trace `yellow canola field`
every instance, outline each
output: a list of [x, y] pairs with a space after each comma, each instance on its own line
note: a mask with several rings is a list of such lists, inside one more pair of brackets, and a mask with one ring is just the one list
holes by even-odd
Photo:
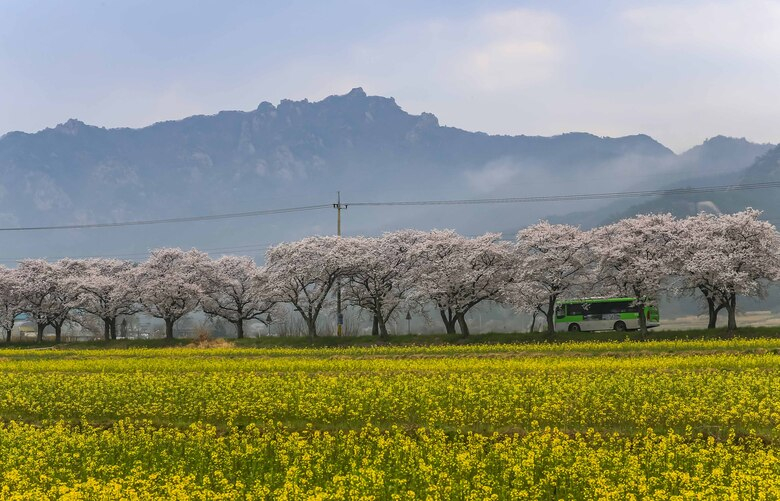
[[722, 442], [689, 433], [654, 434], [651, 430], [634, 436], [605, 435], [592, 431], [570, 435], [549, 428], [518, 435], [447, 434], [439, 430], [364, 427], [358, 430], [293, 432], [273, 427], [262, 430], [255, 426], [218, 433], [214, 427], [197, 423], [181, 430], [120, 421], [107, 430], [90, 426], [74, 427], [59, 423], [41, 428], [13, 422], [0, 428], [1, 498], [8, 499], [474, 499], [778, 499], [780, 464], [776, 449], [766, 447], [760, 439], [750, 436], [738, 440], [732, 435]]
[[776, 499], [780, 497], [780, 358], [775, 339], [645, 343], [573, 343], [565, 345], [502, 345], [337, 349], [165, 349], [25, 351], [0, 349], [0, 499], [410, 499]]

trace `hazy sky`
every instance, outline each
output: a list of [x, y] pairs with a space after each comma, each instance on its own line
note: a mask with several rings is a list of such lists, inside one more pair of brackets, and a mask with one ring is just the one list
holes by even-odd
[[370, 94], [392, 96], [410, 113], [433, 112], [442, 124], [491, 133], [545, 135], [577, 130], [612, 136], [647, 133], [678, 152], [720, 133], [761, 142], [780, 142], [780, 1], [759, 0], [680, 2], [605, 1], [471, 2], [439, 1], [268, 2], [252, 1], [67, 1], [3, 0], [0, 4], [0, 134], [12, 130], [35, 131], [75, 117], [93, 125], [139, 127], [157, 121], [228, 109], [253, 109], [261, 101], [277, 102], [283, 98], [316, 100], [361, 86]]

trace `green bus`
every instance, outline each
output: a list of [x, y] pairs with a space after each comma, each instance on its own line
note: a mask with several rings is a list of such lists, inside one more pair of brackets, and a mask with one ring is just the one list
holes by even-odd
[[[635, 330], [639, 328], [639, 307], [634, 304], [635, 298], [626, 297], [618, 298], [592, 298], [562, 301], [556, 308], [555, 330], [572, 332], [613, 330], [618, 331]], [[660, 324], [659, 309], [654, 306], [645, 306], [642, 312], [646, 319], [648, 328], [655, 327]]]

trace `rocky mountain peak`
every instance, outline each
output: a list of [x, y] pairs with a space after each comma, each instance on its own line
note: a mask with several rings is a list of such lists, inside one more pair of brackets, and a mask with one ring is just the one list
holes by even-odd
[[255, 110], [261, 113], [265, 113], [275, 111], [275, 106], [271, 103], [267, 101], [262, 101]]
[[362, 87], [356, 87], [352, 89], [351, 88], [350, 92], [345, 95], [345, 97], [358, 98], [365, 98], [368, 96], [365, 92]]
[[87, 126], [85, 123], [77, 119], [71, 118], [65, 122], [57, 125], [54, 130], [60, 133], [68, 135], [75, 135], [81, 130]]

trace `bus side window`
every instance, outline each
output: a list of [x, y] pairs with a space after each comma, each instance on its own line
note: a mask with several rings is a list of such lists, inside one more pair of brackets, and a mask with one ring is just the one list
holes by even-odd
[[565, 307], [562, 305], [558, 305], [556, 308], [556, 318], [563, 318], [566, 316], [565, 311]]
[[613, 314], [619, 314], [625, 312], [630, 311], [630, 307], [631, 303], [630, 301], [623, 301], [619, 302], [614, 302], [606, 303], [606, 307], [604, 313]]

